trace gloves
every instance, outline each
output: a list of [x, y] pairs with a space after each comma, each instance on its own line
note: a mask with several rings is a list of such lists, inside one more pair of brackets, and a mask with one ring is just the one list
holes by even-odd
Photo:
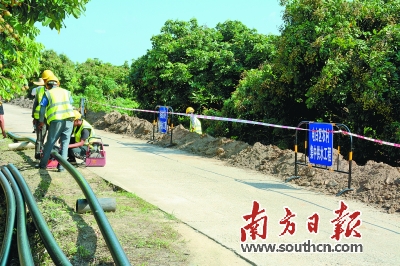
[[38, 127], [39, 130], [41, 130], [44, 125], [44, 122], [39, 122]]

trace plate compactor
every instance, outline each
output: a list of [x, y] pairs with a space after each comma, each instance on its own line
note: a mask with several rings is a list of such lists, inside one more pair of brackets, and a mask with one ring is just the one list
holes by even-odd
[[[80, 156], [76, 158], [82, 159], [87, 167], [104, 167], [106, 163], [106, 151], [104, 150], [104, 146], [108, 146], [107, 144], [103, 144], [102, 139], [97, 137], [92, 137], [87, 141], [89, 142], [87, 151], [85, 156], [81, 158]], [[39, 131], [37, 140], [35, 144], [35, 159], [40, 159], [43, 155], [43, 135], [41, 131]], [[54, 158], [51, 155], [46, 168], [53, 169], [57, 167], [58, 161]], [[53, 148], [59, 150], [58, 146]]]
[[89, 142], [87, 152], [86, 151], [85, 165], [88, 167], [104, 167], [106, 163], [106, 151], [104, 150], [104, 146], [108, 146], [107, 144], [103, 144], [102, 139], [98, 137], [92, 137], [87, 141]]

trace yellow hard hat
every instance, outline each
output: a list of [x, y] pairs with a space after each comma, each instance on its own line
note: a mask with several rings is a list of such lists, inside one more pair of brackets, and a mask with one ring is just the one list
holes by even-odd
[[44, 79], [45, 81], [46, 86], [50, 81], [54, 81], [58, 83], [56, 84], [59, 84], [59, 81], [57, 77], [53, 74], [53, 75], [48, 76], [47, 79]]
[[195, 110], [191, 107], [188, 107], [186, 110], [186, 114], [190, 113], [194, 113]]
[[45, 81], [49, 79], [49, 77], [54, 76], [55, 76], [53, 72], [50, 70], [44, 70], [42, 74], [42, 79]]
[[74, 120], [77, 120], [81, 119], [82, 116], [80, 112], [76, 110], [73, 110], [74, 114]]

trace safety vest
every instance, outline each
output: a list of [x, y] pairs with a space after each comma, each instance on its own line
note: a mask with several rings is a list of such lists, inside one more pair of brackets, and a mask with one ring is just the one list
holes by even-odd
[[[193, 115], [194, 116], [190, 118], [190, 132], [195, 132], [199, 134], [203, 134], [202, 133], [201, 123], [199, 119]], [[192, 125], [192, 121], [193, 119], [193, 123]]]
[[[45, 87], [41, 86], [42, 87], [38, 87], [36, 91], [37, 99], [38, 99], [38, 103], [40, 103], [42, 99], [45, 92]], [[38, 120], [39, 119], [40, 107], [41, 107], [40, 104], [38, 104], [35, 109], [34, 114], [34, 118]]]
[[73, 108], [70, 102], [70, 96], [71, 98], [70, 92], [64, 89], [59, 87], [55, 87], [45, 92], [47, 98], [49, 102], [47, 106], [46, 111], [47, 122], [50, 126], [50, 122], [54, 120], [63, 120], [71, 118], [74, 118]]
[[84, 129], [88, 129], [90, 133], [89, 132], [89, 136], [85, 141], [84, 145], [88, 145], [88, 140], [93, 136], [95, 136], [94, 130], [92, 126], [85, 120], [82, 119], [82, 125], [80, 126], [78, 131], [75, 130], [79, 127], [74, 127], [73, 133], [75, 137], [75, 142], [77, 143], [81, 141], [81, 134], [83, 130]]

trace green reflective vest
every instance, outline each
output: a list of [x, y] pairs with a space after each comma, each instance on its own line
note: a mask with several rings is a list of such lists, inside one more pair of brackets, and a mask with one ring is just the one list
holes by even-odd
[[36, 89], [36, 93], [37, 97], [36, 95], [39, 104], [36, 107], [34, 113], [34, 118], [38, 120], [39, 120], [40, 105], [40, 103], [46, 90], [45, 91], [45, 87], [41, 86]]
[[78, 127], [74, 127], [73, 132], [75, 138], [75, 142], [77, 143], [81, 141], [81, 134], [83, 130], [84, 129], [88, 129], [90, 133], [89, 132], [89, 136], [85, 141], [84, 145], [88, 145], [88, 141], [91, 137], [95, 136], [94, 130], [92, 126], [85, 120], [82, 119], [82, 125], [80, 126], [78, 131], [76, 131]]
[[50, 126], [51, 121], [56, 120], [63, 120], [67, 119], [74, 118], [73, 108], [70, 102], [70, 98], [71, 96], [69, 91], [59, 87], [57, 87], [46, 91], [45, 93], [47, 98], [49, 102], [46, 108], [46, 114], [47, 122]]

